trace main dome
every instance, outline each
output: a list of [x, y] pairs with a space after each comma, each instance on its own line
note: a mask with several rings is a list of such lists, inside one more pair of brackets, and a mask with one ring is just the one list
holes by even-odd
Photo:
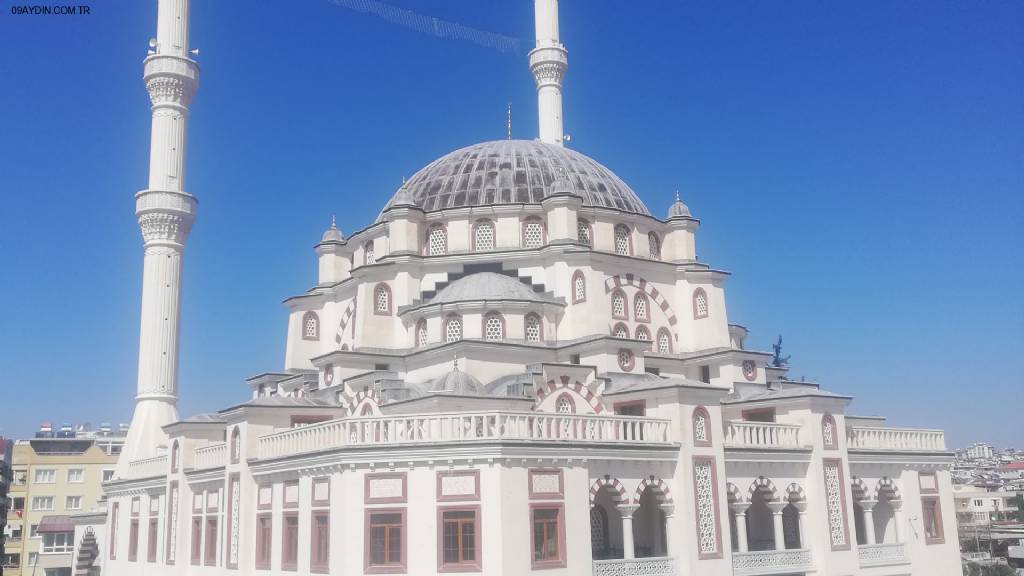
[[508, 204], [538, 204], [549, 193], [555, 180], [564, 173], [573, 192], [582, 197], [584, 205], [609, 208], [646, 215], [651, 213], [632, 189], [609, 169], [583, 154], [560, 146], [539, 141], [515, 140], [496, 140], [477, 144], [454, 151], [436, 160], [414, 174], [385, 206], [385, 210], [394, 204], [411, 203], [426, 211], [463, 207]]

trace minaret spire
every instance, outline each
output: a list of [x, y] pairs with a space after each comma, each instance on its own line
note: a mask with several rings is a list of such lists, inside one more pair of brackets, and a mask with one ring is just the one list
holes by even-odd
[[198, 86], [199, 66], [189, 56], [189, 0], [157, 0], [157, 34], [149, 55], [144, 61], [144, 80], [151, 102], [151, 144], [148, 187], [136, 194], [136, 214], [144, 241], [144, 263], [136, 405], [126, 442], [118, 462], [117, 477], [128, 476], [130, 461], [156, 456], [161, 447], [166, 448], [167, 438], [162, 427], [177, 420], [177, 375], [179, 351], [180, 297], [183, 249], [195, 215], [196, 199], [185, 191], [185, 151], [188, 108]]
[[512, 107], [511, 103], [508, 103], [507, 108], [507, 139], [510, 140], [512, 139]]
[[562, 110], [562, 82], [567, 66], [567, 50], [559, 41], [558, 0], [534, 0], [535, 6], [536, 48], [529, 53], [530, 69], [536, 81], [538, 96], [539, 136], [541, 141], [562, 145], [564, 134]]

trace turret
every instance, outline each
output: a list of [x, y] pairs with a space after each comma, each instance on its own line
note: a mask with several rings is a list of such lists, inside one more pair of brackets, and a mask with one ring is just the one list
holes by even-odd
[[327, 285], [340, 282], [350, 277], [351, 265], [346, 247], [347, 243], [341, 231], [337, 228], [335, 220], [332, 216], [331, 226], [323, 233], [321, 241], [314, 247], [318, 258], [318, 285]]
[[676, 262], [691, 262], [696, 260], [695, 241], [695, 234], [699, 226], [699, 221], [692, 217], [689, 209], [681, 200], [677, 190], [675, 200], [668, 210], [667, 219], [668, 231], [665, 237], [663, 245], [663, 256], [665, 260]]

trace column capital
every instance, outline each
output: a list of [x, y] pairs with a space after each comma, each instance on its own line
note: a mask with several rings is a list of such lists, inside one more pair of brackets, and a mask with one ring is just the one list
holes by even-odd
[[623, 518], [632, 518], [633, 514], [639, 509], [639, 505], [633, 504], [621, 504], [616, 507]]
[[729, 504], [730, 509], [737, 515], [744, 515], [749, 508], [751, 504], [750, 502], [742, 501], [737, 501]]
[[785, 501], [773, 501], [766, 503], [771, 512], [776, 515], [781, 515], [784, 509], [789, 503]]
[[876, 505], [878, 504], [878, 500], [867, 499], [862, 500], [858, 501], [859, 506], [866, 512], [871, 512]]
[[889, 505], [895, 512], [901, 510], [903, 503], [903, 501], [899, 499], [891, 499], [887, 501]]

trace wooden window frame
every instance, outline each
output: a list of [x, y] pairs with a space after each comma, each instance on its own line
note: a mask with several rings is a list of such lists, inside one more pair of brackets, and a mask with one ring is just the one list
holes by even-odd
[[[481, 507], [477, 505], [457, 505], [453, 506], [442, 506], [437, 508], [438, 572], [482, 572], [482, 551], [481, 546], [482, 542], [481, 533]], [[474, 528], [474, 537], [475, 559], [471, 561], [462, 560], [450, 563], [445, 562], [444, 556], [445, 548], [445, 514], [450, 512], [471, 512], [475, 515], [472, 520]], [[458, 537], [460, 541], [459, 546], [461, 551], [461, 530]]]
[[[408, 546], [407, 513], [405, 507], [399, 508], [371, 508], [365, 509], [364, 524], [364, 574], [404, 574], [407, 570], [407, 550]], [[373, 564], [372, 555], [372, 543], [373, 517], [380, 514], [397, 514], [401, 517], [397, 527], [400, 532], [399, 555], [399, 563]], [[395, 525], [387, 524], [388, 531]], [[385, 557], [387, 557], [389, 548], [385, 548]], [[386, 544], [389, 540], [386, 536], [385, 540]]]
[[[565, 510], [563, 502], [545, 502], [541, 503], [529, 503], [530, 552], [531, 566], [533, 570], [553, 569], [566, 567], [565, 532]], [[556, 510], [555, 525], [555, 541], [558, 548], [556, 558], [537, 558], [536, 525], [536, 513], [541, 510]]]

